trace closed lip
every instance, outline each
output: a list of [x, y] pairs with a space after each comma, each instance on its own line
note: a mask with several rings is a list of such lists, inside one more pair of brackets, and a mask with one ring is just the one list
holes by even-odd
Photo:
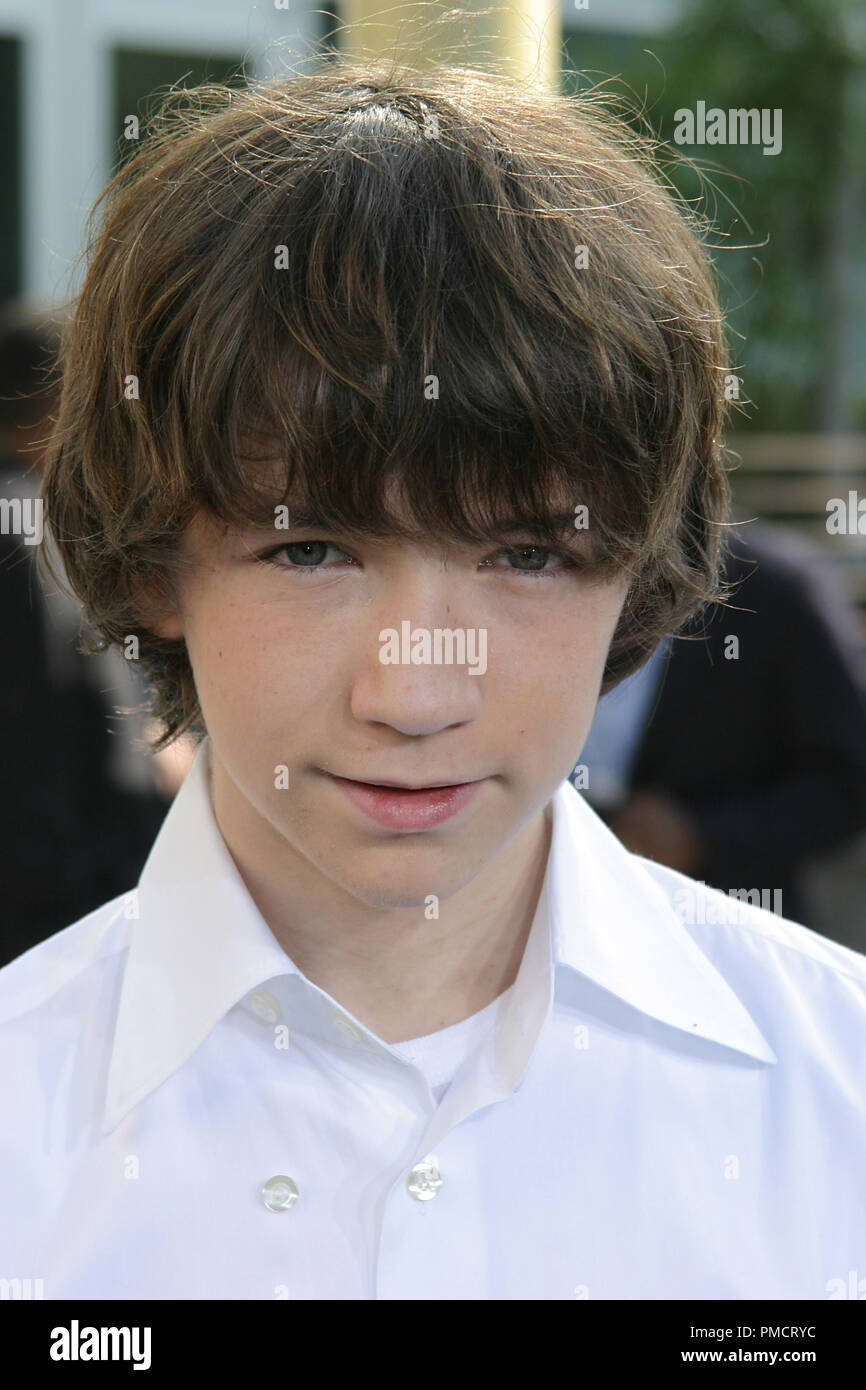
[[330, 773], [328, 775], [338, 780], [350, 781], [362, 786], [379, 787], [385, 789], [416, 791], [442, 789], [471, 784], [472, 781], [479, 781], [485, 779], [462, 779], [458, 781], [437, 780], [431, 783], [417, 784], [411, 784], [385, 779], [378, 779], [374, 781], [367, 779], [356, 779], [341, 777], [336, 774]]

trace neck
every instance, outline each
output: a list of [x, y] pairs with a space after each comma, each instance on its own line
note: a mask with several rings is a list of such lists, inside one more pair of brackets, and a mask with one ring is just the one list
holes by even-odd
[[214, 813], [221, 834], [255, 904], [280, 945], [309, 980], [331, 996], [385, 1042], [395, 1043], [446, 1028], [483, 1009], [515, 982], [536, 910], [549, 854], [552, 822], [552, 806], [537, 811], [471, 881], [439, 903], [439, 918], [427, 920], [424, 903], [388, 908], [365, 903], [323, 874], [266, 821], [238, 804], [239, 793], [217, 764], [211, 784]]

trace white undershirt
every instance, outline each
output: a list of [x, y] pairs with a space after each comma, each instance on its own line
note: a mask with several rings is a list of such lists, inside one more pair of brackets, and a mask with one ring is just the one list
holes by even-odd
[[488, 1031], [496, 1025], [500, 1013], [513, 989], [513, 985], [482, 1010], [453, 1025], [427, 1035], [392, 1045], [396, 1051], [420, 1069], [428, 1083], [435, 1100], [439, 1102], [465, 1059]]

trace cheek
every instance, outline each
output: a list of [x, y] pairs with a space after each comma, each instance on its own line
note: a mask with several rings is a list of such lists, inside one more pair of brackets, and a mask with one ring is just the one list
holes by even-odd
[[326, 688], [334, 688], [335, 653], [342, 649], [338, 638], [325, 623], [304, 621], [300, 613], [288, 614], [277, 605], [254, 600], [228, 590], [214, 590], [197, 606], [187, 627], [187, 643], [199, 697], [207, 724], [216, 732], [225, 725], [227, 734], [236, 728], [247, 742], [277, 729], [285, 736], [287, 721], [300, 727], [312, 712], [321, 706]]
[[559, 707], [576, 713], [582, 705], [596, 701], [609, 646], [622, 608], [622, 597], [618, 594], [601, 594], [579, 597], [575, 605], [563, 609], [557, 616], [537, 625], [524, 641], [511, 645], [509, 651], [510, 678], [508, 684], [515, 697], [527, 707], [546, 711]]
[[232, 595], [218, 587], [204, 595], [187, 610], [186, 641], [199, 699], [209, 726], [218, 722], [220, 709], [241, 710], [261, 701], [262, 695], [270, 686], [279, 647], [268, 630], [269, 624], [260, 613], [240, 603]]

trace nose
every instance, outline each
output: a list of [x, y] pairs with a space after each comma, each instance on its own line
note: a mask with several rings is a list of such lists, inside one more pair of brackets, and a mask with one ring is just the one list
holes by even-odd
[[[471, 674], [486, 669], [486, 629], [460, 627], [454, 622], [450, 603], [435, 603], [429, 591], [413, 603], [404, 601], [377, 606], [376, 614], [365, 628], [363, 653], [357, 665], [352, 686], [351, 711], [358, 722], [385, 724], [404, 734], [415, 736], [435, 733], [473, 721], [479, 714], [483, 697], [483, 674]], [[438, 624], [432, 616], [435, 610], [441, 615]]]

